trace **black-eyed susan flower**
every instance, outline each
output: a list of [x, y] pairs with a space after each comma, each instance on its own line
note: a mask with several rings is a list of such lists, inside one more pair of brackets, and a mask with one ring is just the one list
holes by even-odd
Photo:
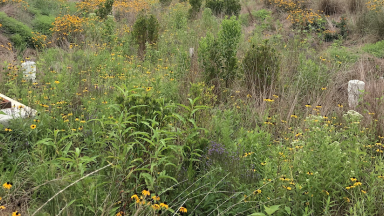
[[151, 197], [153, 198], [152, 199], [155, 201], [160, 201], [160, 197], [156, 195], [155, 195]]
[[351, 189], [351, 185], [350, 185], [346, 187], [347, 190]]
[[345, 201], [349, 203], [350, 201], [350, 200], [348, 197], [344, 197], [345, 200], [347, 200]]
[[104, 104], [105, 104], [109, 103], [106, 101], [101, 102]]
[[13, 130], [9, 128], [5, 128], [5, 131], [10, 132]]
[[356, 179], [358, 178], [352, 177], [349, 179], [353, 182], [356, 182], [358, 180]]
[[167, 203], [168, 202], [163, 202], [165, 203], [160, 203], [160, 207], [163, 208], [168, 209], [169, 207]]
[[317, 105], [316, 108], [318, 108], [318, 109], [322, 107], [321, 105]]
[[306, 104], [305, 107], [309, 108], [313, 107], [309, 104]]
[[259, 189], [256, 190], [252, 193], [256, 194], [260, 194], [262, 191]]
[[183, 207], [180, 207], [179, 211], [183, 213], [187, 213], [187, 208], [185, 206], [181, 206]]
[[131, 199], [134, 199], [139, 200], [139, 197], [135, 194], [131, 196]]
[[305, 174], [309, 175], [313, 175], [313, 173], [312, 172], [308, 172]]
[[86, 122], [83, 118], [80, 122], [81, 123], [85, 123]]
[[146, 196], [150, 196], [150, 192], [147, 188], [142, 191], [142, 195]]
[[353, 186], [361, 186], [363, 184], [361, 182], [357, 181], [356, 181]]
[[57, 84], [61, 83], [57, 80], [55, 81], [53, 82]]
[[298, 118], [298, 116], [294, 114], [293, 115], [292, 113], [291, 118]]
[[125, 214], [123, 213], [125, 212], [121, 211], [117, 213], [116, 216], [123, 216]]
[[7, 182], [3, 184], [3, 188], [8, 189], [8, 190], [11, 189], [12, 185], [12, 183], [8, 182]]
[[3, 210], [7, 208], [4, 206], [0, 206], [0, 210]]
[[338, 107], [342, 108], [344, 106], [342, 104], [338, 104]]
[[274, 98], [278, 98], [280, 96], [276, 95], [273, 95]]
[[21, 214], [17, 211], [13, 212], [12, 211], [12, 216], [21, 216]]
[[159, 204], [153, 204], [151, 207], [155, 210], [159, 210], [161, 208]]
[[30, 127], [32, 130], [36, 129], [36, 125], [35, 124], [31, 124], [33, 125], [30, 125]]

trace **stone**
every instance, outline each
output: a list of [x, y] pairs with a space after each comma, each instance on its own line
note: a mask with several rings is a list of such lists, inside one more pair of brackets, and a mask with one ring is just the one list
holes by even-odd
[[32, 80], [34, 83], [36, 80], [36, 63], [32, 61], [28, 61], [21, 64], [22, 68], [23, 76], [26, 80]]
[[358, 99], [362, 92], [361, 91], [365, 89], [365, 84], [363, 81], [357, 80], [350, 80], [348, 83], [348, 97], [349, 107], [354, 108], [358, 105]]

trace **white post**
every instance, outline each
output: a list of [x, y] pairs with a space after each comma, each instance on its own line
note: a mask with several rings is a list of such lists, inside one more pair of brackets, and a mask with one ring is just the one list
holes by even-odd
[[192, 58], [192, 57], [194, 53], [194, 48], [190, 48], [189, 51], [190, 58]]
[[355, 108], [358, 104], [358, 100], [361, 93], [360, 91], [365, 89], [365, 84], [363, 81], [355, 80], [350, 80], [348, 83], [348, 99], [349, 105], [351, 108]]
[[34, 83], [36, 80], [36, 63], [32, 61], [28, 61], [21, 64], [23, 73], [23, 77], [27, 80], [32, 80]]

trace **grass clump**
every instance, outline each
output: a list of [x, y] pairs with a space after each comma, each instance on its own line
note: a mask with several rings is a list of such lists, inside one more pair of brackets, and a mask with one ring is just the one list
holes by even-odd
[[382, 58], [384, 57], [384, 41], [380, 41], [373, 44], [367, 44], [362, 48], [363, 50], [364, 51], [371, 54], [375, 56], [375, 57]]

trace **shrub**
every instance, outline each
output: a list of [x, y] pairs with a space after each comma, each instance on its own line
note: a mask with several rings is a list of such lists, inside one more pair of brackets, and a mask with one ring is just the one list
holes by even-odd
[[158, 38], [159, 24], [157, 20], [154, 16], [155, 15], [149, 15], [149, 16], [142, 13], [138, 15], [138, 18], [135, 23], [133, 27], [133, 31], [132, 34], [136, 42], [139, 46], [139, 56], [144, 57], [145, 49], [145, 45], [147, 42], [151, 45], [153, 45], [157, 42]]
[[238, 0], [207, 0], [206, 5], [206, 7], [211, 9], [216, 16], [220, 15], [223, 13], [225, 14], [223, 15], [233, 16], [231, 15], [239, 16], [239, 15], [241, 8], [240, 1]]
[[224, 2], [221, 0], [206, 0], [206, 6], [205, 4], [206, 8], [212, 9], [210, 10], [217, 16], [221, 14], [223, 9]]
[[52, 23], [54, 23], [55, 19], [55, 17], [43, 15], [38, 15], [40, 16], [36, 16], [36, 17], [33, 21], [33, 28], [37, 31], [45, 35], [51, 35], [51, 28], [53, 27]]
[[96, 11], [96, 15], [100, 17], [99, 18], [103, 20], [107, 18], [107, 16], [111, 14], [112, 10], [112, 5], [113, 7], [114, 0], [107, 0], [104, 2], [104, 6], [101, 2], [99, 6], [99, 7]]
[[224, 7], [223, 5], [224, 10], [224, 14], [229, 16], [236, 15], [234, 16], [239, 16], [239, 15], [241, 8], [240, 0], [227, 0], [225, 1], [224, 2]]
[[247, 52], [243, 61], [243, 68], [248, 89], [266, 90], [273, 82], [277, 78], [278, 74], [279, 66], [280, 60], [279, 62], [279, 57], [275, 49], [268, 44], [268, 39], [262, 44], [255, 46], [254, 44], [251, 49]]
[[237, 63], [237, 47], [240, 40], [241, 32], [241, 26], [234, 16], [230, 19], [224, 19], [221, 25], [221, 29], [217, 38], [215, 39], [213, 35], [209, 34], [204, 38], [200, 41], [199, 52], [199, 58], [204, 69], [205, 81], [208, 83], [218, 78], [225, 80], [225, 86], [229, 88], [230, 82], [234, 79], [236, 75]]
[[163, 6], [169, 6], [172, 2], [172, 0], [160, 0], [160, 4]]
[[253, 17], [254, 16], [261, 21], [262, 21], [271, 16], [271, 11], [269, 11], [265, 9], [260, 9], [262, 10], [259, 10], [255, 12], [252, 13]]
[[32, 37], [33, 37], [32, 32], [31, 34], [32, 30], [29, 27], [22, 23], [12, 18], [7, 16], [4, 12], [0, 12], [0, 22], [2, 25], [1, 29], [4, 33], [12, 35], [13, 34], [17, 34], [20, 36], [15, 36], [15, 40], [18, 41], [20, 37], [21, 37], [23, 41], [27, 43], [27, 46], [33, 46]]
[[202, 4], [202, 0], [190, 0], [189, 2], [191, 6], [191, 8], [189, 10], [189, 16], [191, 19], [196, 17], [197, 14], [200, 10]]

